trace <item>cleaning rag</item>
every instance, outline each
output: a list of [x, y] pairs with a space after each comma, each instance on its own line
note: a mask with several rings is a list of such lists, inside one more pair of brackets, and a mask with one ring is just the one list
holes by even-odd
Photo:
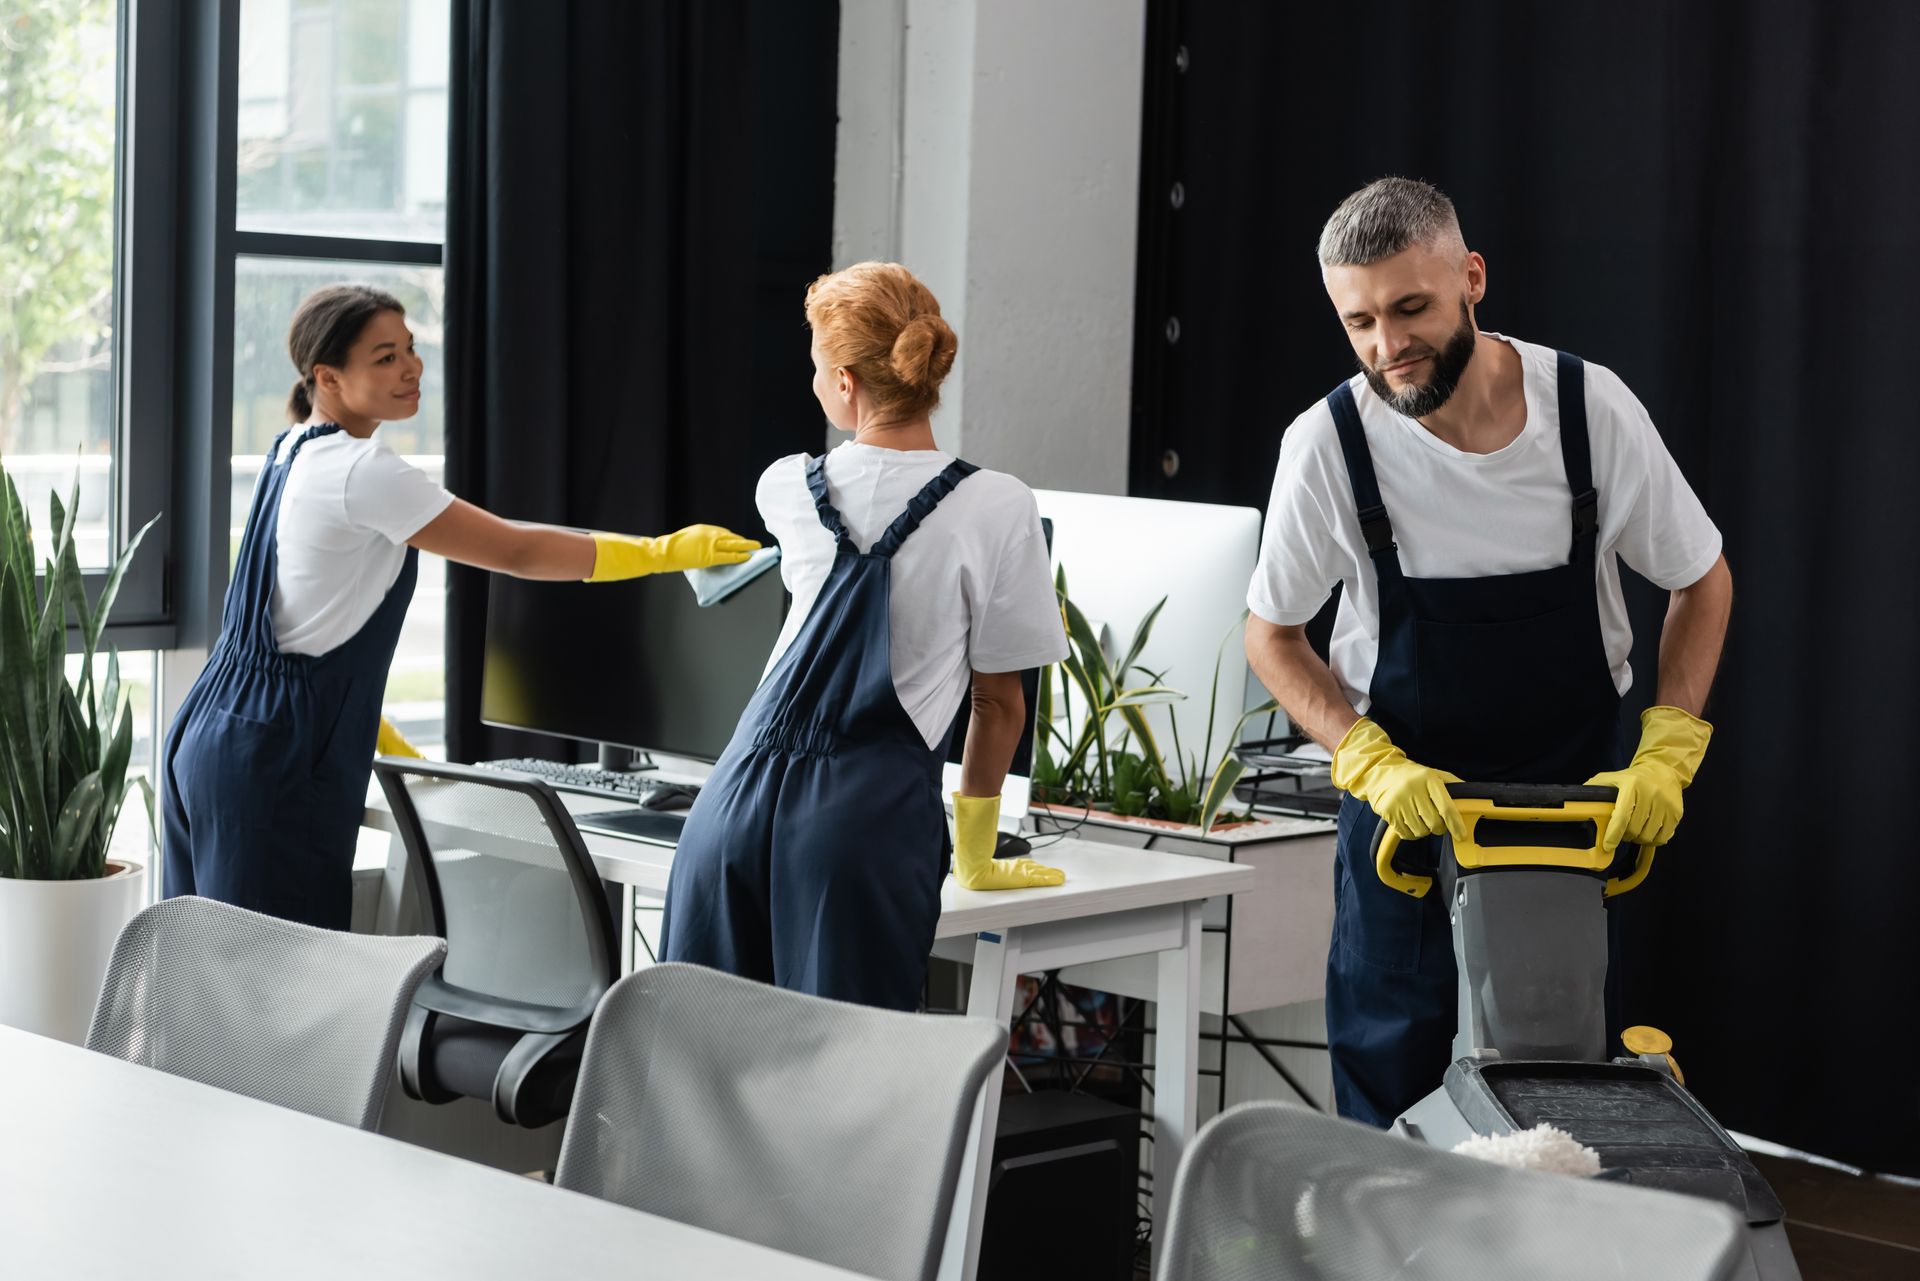
[[699, 607], [706, 607], [725, 599], [777, 564], [780, 558], [779, 546], [769, 546], [751, 553], [745, 561], [733, 564], [684, 571], [684, 576], [694, 590]]

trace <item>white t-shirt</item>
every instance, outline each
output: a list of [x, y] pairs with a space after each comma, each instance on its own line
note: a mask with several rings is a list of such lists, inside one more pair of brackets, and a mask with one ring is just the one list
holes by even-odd
[[[1571, 497], [1560, 447], [1555, 352], [1549, 348], [1485, 333], [1512, 346], [1522, 359], [1527, 424], [1515, 441], [1489, 455], [1466, 454], [1387, 406], [1357, 374], [1350, 383], [1405, 575], [1420, 578], [1479, 577], [1519, 573], [1567, 563], [1571, 534]], [[1253, 613], [1277, 625], [1302, 625], [1318, 614], [1336, 582], [1345, 584], [1330, 645], [1330, 666], [1354, 707], [1365, 712], [1378, 649], [1378, 591], [1331, 410], [1322, 400], [1296, 418], [1284, 435], [1248, 604]], [[1598, 493], [1596, 584], [1605, 647], [1618, 691], [1630, 688], [1630, 633], [1615, 555], [1659, 587], [1673, 591], [1696, 583], [1721, 555], [1721, 536], [1664, 446], [1644, 407], [1613, 371], [1588, 362], [1585, 387], [1593, 481]]]
[[[355, 636], [377, 609], [402, 570], [409, 539], [453, 502], [453, 495], [376, 438], [359, 439], [340, 431], [307, 441], [294, 460], [283, 491], [277, 526], [278, 568], [270, 609], [280, 651], [320, 656]], [[284, 460], [300, 433], [289, 433], [279, 456]]]
[[[944, 737], [969, 689], [973, 670], [996, 674], [1042, 666], [1066, 657], [1067, 645], [1036, 504], [1031, 491], [1014, 476], [982, 469], [963, 479], [904, 543], [892, 561], [890, 611], [892, 673], [899, 700], [932, 748]], [[782, 547], [781, 573], [795, 601], [768, 663], [769, 671], [797, 635], [831, 570], [836, 550], [832, 535], [822, 525], [806, 482], [807, 454], [782, 458], [762, 473], [756, 502], [768, 530]], [[829, 453], [825, 467], [829, 500], [840, 513], [856, 548], [869, 550], [921, 489], [954, 460], [941, 451], [903, 451], [847, 442]]]

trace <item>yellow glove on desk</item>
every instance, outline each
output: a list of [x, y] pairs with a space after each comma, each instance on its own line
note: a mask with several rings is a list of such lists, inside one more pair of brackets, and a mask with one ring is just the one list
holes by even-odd
[[424, 758], [423, 754], [414, 747], [383, 715], [380, 720], [376, 743], [376, 755]]
[[1704, 755], [1712, 730], [1711, 725], [1676, 707], [1654, 705], [1641, 714], [1642, 734], [1636, 753], [1625, 770], [1601, 772], [1586, 781], [1591, 785], [1609, 785], [1619, 789], [1615, 809], [1601, 843], [1610, 853], [1623, 842], [1658, 846], [1669, 842], [1683, 814], [1682, 790], [1691, 783]]
[[590, 533], [597, 551], [593, 571], [585, 582], [599, 582], [629, 579], [654, 573], [682, 571], [743, 562], [761, 543], [736, 535], [723, 527], [701, 524], [688, 526], [667, 535], [652, 538], [597, 531]]
[[952, 799], [955, 822], [954, 867], [956, 879], [963, 888], [978, 890], [998, 890], [1061, 885], [1066, 878], [1061, 870], [1045, 866], [1027, 858], [995, 860], [993, 856], [998, 830], [1000, 797], [972, 797], [954, 793]]
[[1334, 751], [1331, 775], [1334, 785], [1364, 800], [1405, 841], [1447, 832], [1464, 841], [1466, 834], [1465, 823], [1444, 785], [1462, 780], [1450, 773], [1420, 765], [1407, 758], [1378, 724], [1362, 716], [1349, 730]]

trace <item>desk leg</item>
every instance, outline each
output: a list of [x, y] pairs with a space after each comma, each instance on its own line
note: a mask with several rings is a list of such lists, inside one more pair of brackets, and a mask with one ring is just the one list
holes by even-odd
[[403, 933], [414, 909], [412, 879], [409, 875], [408, 857], [402, 838], [397, 834], [390, 835], [386, 869], [383, 874], [380, 899], [373, 932], [388, 937]]
[[1174, 1182], [1181, 1157], [1195, 1130], [1197, 1111], [1197, 1067], [1200, 1006], [1199, 992], [1203, 940], [1201, 902], [1186, 903], [1183, 946], [1158, 953], [1154, 1044], [1152, 1244], [1156, 1270], [1169, 1225]]
[[[963, 1162], [938, 1277], [943, 1281], [973, 1281], [977, 1274], [983, 1224], [1004, 1071], [998, 1063], [989, 1074], [975, 1109], [966, 1156]], [[989, 1018], [1002, 1025], [1010, 1025], [1020, 962], [1019, 929], [977, 934], [967, 1011], [968, 1016]]]
[[639, 949], [637, 935], [637, 905], [634, 886], [621, 883], [618, 887], [618, 898], [620, 955], [619, 972], [623, 977], [634, 972]]

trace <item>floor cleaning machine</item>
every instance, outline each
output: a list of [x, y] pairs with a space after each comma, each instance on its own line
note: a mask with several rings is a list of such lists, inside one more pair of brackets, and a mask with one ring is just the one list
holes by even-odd
[[1651, 1027], [1630, 1028], [1621, 1036], [1627, 1055], [1609, 1058], [1604, 995], [1608, 958], [1606, 899], [1636, 888], [1651, 870], [1653, 847], [1639, 847], [1631, 871], [1611, 877], [1613, 859], [1599, 845], [1617, 794], [1612, 787], [1456, 783], [1448, 786], [1467, 827], [1467, 840], [1441, 839], [1439, 866], [1420, 870], [1400, 865], [1397, 836], [1382, 822], [1372, 843], [1376, 870], [1385, 885], [1422, 898], [1438, 883], [1448, 900], [1459, 980], [1459, 1012], [1451, 1062], [1441, 1086], [1398, 1118], [1394, 1132], [1446, 1150], [1477, 1135], [1497, 1137], [1551, 1124], [1599, 1154], [1604, 1179], [1705, 1197], [1729, 1206], [1749, 1224], [1749, 1261], [1739, 1281], [1798, 1281], [1800, 1275], [1786, 1240], [1780, 1203], [1756, 1167], [1683, 1084], [1666, 1036]]

